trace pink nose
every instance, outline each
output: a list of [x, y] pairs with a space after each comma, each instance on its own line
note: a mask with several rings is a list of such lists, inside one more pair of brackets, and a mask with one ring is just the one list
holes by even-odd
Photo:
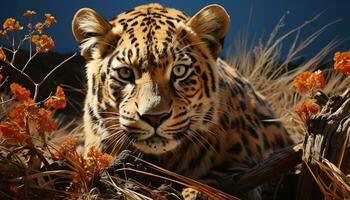
[[140, 119], [141, 119], [149, 124], [156, 129], [156, 128], [160, 126], [162, 122], [163, 122], [171, 116], [171, 112], [165, 112], [167, 113], [155, 114], [145, 114], [141, 115], [139, 114]]

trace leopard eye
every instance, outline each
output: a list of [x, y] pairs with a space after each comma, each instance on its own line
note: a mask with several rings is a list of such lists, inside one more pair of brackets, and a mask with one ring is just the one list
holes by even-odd
[[134, 74], [132, 69], [128, 67], [122, 67], [117, 70], [118, 74], [118, 78], [123, 82], [128, 82], [126, 83], [134, 81]]
[[186, 75], [186, 73], [188, 69], [186, 66], [182, 65], [176, 65], [178, 66], [174, 66], [172, 70], [172, 73], [175, 78], [180, 78]]

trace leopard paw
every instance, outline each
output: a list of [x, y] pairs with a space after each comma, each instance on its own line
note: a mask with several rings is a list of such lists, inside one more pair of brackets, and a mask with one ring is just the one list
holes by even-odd
[[185, 200], [210, 200], [210, 198], [209, 198], [204, 194], [192, 188], [184, 188], [182, 191], [182, 195]]

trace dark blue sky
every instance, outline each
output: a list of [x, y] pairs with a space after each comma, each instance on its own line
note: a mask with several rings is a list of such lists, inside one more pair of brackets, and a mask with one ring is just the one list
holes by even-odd
[[[205, 6], [212, 3], [216, 3], [222, 5], [228, 12], [231, 17], [231, 30], [226, 40], [226, 47], [231, 45], [239, 33], [248, 32], [251, 40], [259, 38], [263, 36], [267, 37], [271, 32], [280, 18], [285, 14], [287, 15], [282, 33], [286, 32], [308, 20], [323, 11], [323, 15], [314, 23], [305, 29], [301, 36], [305, 36], [316, 31], [324, 25], [341, 18], [342, 20], [328, 29], [313, 45], [304, 52], [305, 56], [310, 56], [323, 46], [336, 37], [344, 39], [350, 36], [350, 0], [258, 0], [199, 0], [195, 1], [187, 0], [159, 0], [158, 3], [185, 11], [188, 15], [192, 15]], [[56, 16], [58, 23], [47, 33], [53, 37], [56, 43], [53, 51], [65, 53], [79, 50], [71, 32], [71, 20], [75, 12], [80, 8], [85, 7], [89, 7], [94, 9], [100, 13], [107, 19], [111, 19], [119, 13], [140, 4], [155, 2], [146, 0], [51, 0], [4, 0], [0, 9], [0, 21], [2, 22], [8, 17], [14, 17], [24, 22], [22, 15], [27, 9], [35, 10], [41, 14], [49, 12]], [[339, 50], [345, 50], [350, 48], [350, 41], [348, 41], [337, 49]], [[250, 25], [248, 30], [247, 28], [250, 20]], [[286, 41], [285, 46], [290, 45]]]

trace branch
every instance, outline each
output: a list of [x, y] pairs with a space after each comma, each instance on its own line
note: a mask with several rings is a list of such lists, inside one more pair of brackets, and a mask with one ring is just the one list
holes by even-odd
[[272, 155], [254, 167], [242, 172], [226, 178], [221, 185], [220, 189], [229, 193], [234, 194], [241, 194], [246, 192], [264, 183], [270, 182], [272, 180], [279, 177], [284, 173], [292, 169], [297, 165], [302, 162], [302, 144], [295, 145], [297, 146], [287, 148], [279, 152]]
[[73, 55], [63, 61], [51, 70], [39, 83], [33, 85], [35, 85], [35, 91], [33, 99], [35, 102], [38, 94], [39, 89], [44, 82], [60, 67], [67, 62], [77, 55], [77, 53], [74, 53]]

